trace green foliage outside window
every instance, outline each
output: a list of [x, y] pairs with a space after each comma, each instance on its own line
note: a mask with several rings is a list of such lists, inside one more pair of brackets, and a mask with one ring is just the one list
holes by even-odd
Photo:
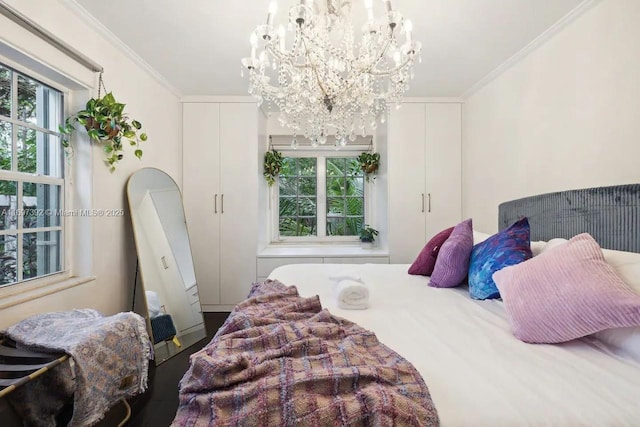
[[[304, 158], [284, 157], [279, 175], [279, 231], [281, 237], [302, 236], [317, 236], [318, 217], [317, 184], [317, 161], [316, 157]], [[322, 160], [326, 162], [326, 236], [358, 236], [364, 223], [364, 174], [355, 157], [345, 158], [328, 157]]]
[[363, 173], [360, 169], [356, 158], [326, 158], [327, 172], [327, 236], [357, 236], [364, 222], [364, 178]]
[[316, 158], [299, 158], [283, 157], [281, 166], [279, 184], [279, 227], [281, 236], [316, 236], [317, 232], [316, 162]]
[[[17, 158], [20, 170], [25, 172], [36, 173], [36, 131], [21, 127], [19, 140], [23, 144], [22, 149], [18, 151]], [[35, 116], [36, 104], [36, 90], [39, 83], [30, 79], [20, 79], [20, 89], [18, 93], [18, 120], [26, 121]], [[0, 119], [0, 170], [12, 170], [12, 139], [11, 124]], [[0, 67], [0, 116], [11, 117], [11, 71], [6, 68]], [[0, 181], [0, 194], [15, 194], [16, 190], [14, 182]]]
[[[15, 76], [18, 86], [13, 86], [13, 71], [0, 65], [0, 170], [44, 175], [48, 174], [47, 166], [38, 166], [38, 144], [47, 145], [51, 143], [58, 143], [57, 137], [19, 124], [13, 124], [2, 117], [12, 118], [12, 90], [17, 92], [17, 103], [13, 117], [19, 121], [46, 129], [50, 129], [48, 124], [56, 119], [38, 110], [38, 96], [43, 97], [44, 104], [51, 100], [50, 96], [62, 98], [59, 93], [30, 78], [19, 74]], [[38, 273], [38, 238], [45, 240], [52, 239], [51, 234], [59, 231], [27, 232], [19, 234], [8, 234], [0, 236], [0, 285], [17, 282], [17, 251], [18, 245], [17, 238], [21, 238], [22, 256], [22, 279], [34, 278], [43, 272]], [[18, 182], [10, 179], [0, 179], [0, 194], [5, 204], [9, 201], [15, 204], [18, 194]], [[16, 229], [17, 216], [13, 210], [16, 206], [4, 205], [0, 207], [0, 230]], [[22, 229], [40, 227], [36, 213], [37, 208], [31, 209], [23, 203]], [[38, 188], [45, 187], [49, 190], [48, 185], [23, 182], [22, 191], [23, 199], [38, 197]], [[14, 136], [16, 140], [16, 156], [17, 164], [13, 165], [13, 140]], [[41, 163], [46, 163], [47, 155], [40, 153], [43, 158]]]

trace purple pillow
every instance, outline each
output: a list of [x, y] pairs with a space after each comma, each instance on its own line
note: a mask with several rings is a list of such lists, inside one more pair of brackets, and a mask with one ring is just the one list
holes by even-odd
[[410, 267], [407, 273], [414, 275], [419, 275], [430, 276], [433, 272], [437, 257], [441, 247], [451, 234], [454, 228], [453, 226], [440, 232], [431, 238], [421, 251], [416, 259]]
[[624, 282], [606, 262], [601, 248], [589, 234], [584, 233], [576, 236], [567, 242], [518, 265], [507, 267], [493, 274], [493, 278], [503, 299], [508, 318], [515, 336], [522, 341], [533, 343], [556, 343], [569, 341], [607, 329], [640, 325], [640, 295]]
[[440, 251], [436, 260], [433, 272], [431, 276], [429, 286], [443, 288], [448, 288], [457, 286], [463, 283], [468, 273], [469, 261], [471, 252], [473, 245], [473, 239], [472, 220], [468, 219], [455, 226], [450, 236], [442, 245]]

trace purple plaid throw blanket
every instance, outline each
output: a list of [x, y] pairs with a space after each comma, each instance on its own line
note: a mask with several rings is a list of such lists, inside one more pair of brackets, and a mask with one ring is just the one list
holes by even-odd
[[318, 297], [300, 298], [295, 287], [287, 287], [278, 281], [268, 281], [263, 284], [255, 284], [248, 299], [238, 305], [210, 343], [205, 348], [191, 356], [190, 367], [180, 383], [180, 404], [172, 426], [205, 426], [214, 425], [247, 426], [395, 426], [438, 426], [438, 416], [424, 381], [413, 365], [377, 340], [374, 334], [349, 321], [333, 316], [321, 307]]

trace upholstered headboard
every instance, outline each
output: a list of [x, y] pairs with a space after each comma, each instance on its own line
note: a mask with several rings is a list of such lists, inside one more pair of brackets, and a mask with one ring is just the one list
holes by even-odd
[[603, 248], [620, 250], [640, 253], [640, 184], [625, 185], [573, 190], [539, 195], [506, 202], [499, 205], [499, 229], [505, 228], [523, 216], [527, 216], [531, 227], [531, 240], [549, 240], [555, 237], [569, 238], [584, 232], [590, 233]]

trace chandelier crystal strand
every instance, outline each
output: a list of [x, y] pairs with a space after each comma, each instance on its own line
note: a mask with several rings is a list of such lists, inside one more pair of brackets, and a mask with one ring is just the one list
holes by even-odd
[[390, 103], [399, 106], [413, 76], [413, 65], [420, 52], [421, 44], [413, 40], [411, 22], [393, 9], [390, 0], [384, 0], [384, 13], [379, 18], [374, 17], [373, 0], [362, 0], [366, 13], [366, 23], [358, 30], [352, 20], [352, 0], [302, 0], [288, 10], [286, 25], [274, 26], [277, 9], [275, 0], [270, 4], [265, 25], [258, 26], [250, 37], [251, 52], [249, 57], [242, 59], [242, 65], [249, 73], [249, 92], [260, 105], [264, 102], [280, 111], [280, 123], [297, 135], [303, 135], [311, 140], [313, 146], [326, 143], [328, 135], [335, 135], [338, 148], [355, 139], [359, 130], [364, 136], [367, 128], [375, 129], [378, 123], [386, 122]]

